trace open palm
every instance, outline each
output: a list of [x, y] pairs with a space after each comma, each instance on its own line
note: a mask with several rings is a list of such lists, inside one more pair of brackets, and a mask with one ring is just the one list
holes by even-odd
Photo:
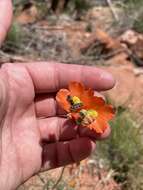
[[[107, 130], [101, 137], [96, 134], [83, 128], [77, 130], [77, 126], [73, 123], [65, 118], [61, 117], [62, 112], [56, 103], [55, 98], [55, 94], [60, 88], [67, 87], [68, 83], [73, 80], [80, 81], [89, 86], [97, 90], [105, 90], [110, 88], [114, 85], [114, 81], [106, 72], [96, 68], [72, 65], [49, 63], [43, 63], [17, 64], [4, 64], [0, 71], [1, 100], [0, 133], [1, 138], [0, 155], [0, 176], [1, 174], [0, 182], [2, 189], [13, 189], [33, 175], [41, 171], [61, 166], [81, 160], [87, 157], [95, 147], [94, 140], [105, 138], [109, 133], [109, 127]], [[6, 188], [4, 188], [6, 183]]]

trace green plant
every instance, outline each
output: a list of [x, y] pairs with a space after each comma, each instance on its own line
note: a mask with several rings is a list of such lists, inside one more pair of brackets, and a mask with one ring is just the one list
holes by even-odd
[[87, 27], [86, 25], [86, 32], [92, 32], [92, 27], [91, 23], [88, 23]]
[[115, 172], [114, 178], [117, 182], [122, 184], [122, 189], [127, 190], [139, 190], [143, 189], [143, 168], [142, 164], [143, 158], [143, 145], [139, 128], [136, 128], [135, 122], [131, 119], [131, 115], [125, 111], [121, 111], [121, 112], [117, 114], [116, 119], [111, 123], [112, 131], [111, 137], [105, 142], [101, 143], [98, 144], [98, 153], [101, 157], [105, 159], [109, 165], [109, 167], [113, 169]]
[[134, 21], [133, 28], [134, 30], [140, 33], [143, 33], [143, 16], [142, 18], [138, 18]]
[[90, 1], [84, 0], [73, 0], [69, 1], [69, 2], [66, 8], [66, 12], [69, 14], [73, 14], [73, 13], [75, 14], [76, 12], [76, 17], [80, 18], [81, 15], [85, 13], [88, 9], [92, 7], [92, 5]]
[[18, 43], [19, 39], [20, 41], [21, 34], [21, 30], [20, 26], [16, 23], [12, 23], [14, 24], [12, 25], [7, 37], [8, 42], [9, 41]]
[[18, 26], [18, 24], [14, 22], [12, 26], [11, 27], [10, 31], [9, 31], [5, 42], [3, 46], [3, 50], [8, 52], [12, 52], [13, 53], [19, 49], [21, 45], [24, 33], [23, 32], [20, 26], [19, 24]]
[[142, 2], [142, 0], [125, 0], [123, 1], [125, 4], [132, 5], [130, 4], [135, 5], [140, 5]]
[[74, 0], [75, 9], [80, 12], [87, 10], [90, 8], [90, 3], [88, 1], [84, 0]]
[[143, 21], [142, 23], [143, 17], [143, 10], [142, 12], [143, 1], [141, 0], [124, 0], [125, 10], [127, 14], [127, 15], [131, 15], [129, 16], [132, 21], [132, 28], [136, 31], [142, 33], [143, 31]]

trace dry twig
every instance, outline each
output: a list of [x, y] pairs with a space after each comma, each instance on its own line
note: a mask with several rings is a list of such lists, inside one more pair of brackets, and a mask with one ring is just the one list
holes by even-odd
[[56, 190], [57, 186], [60, 182], [63, 176], [66, 166], [64, 166], [61, 171], [60, 175], [56, 182], [51, 189], [52, 190]]
[[114, 8], [113, 7], [111, 0], [106, 0], [108, 5], [109, 6], [114, 17], [116, 21], [119, 21], [119, 18]]

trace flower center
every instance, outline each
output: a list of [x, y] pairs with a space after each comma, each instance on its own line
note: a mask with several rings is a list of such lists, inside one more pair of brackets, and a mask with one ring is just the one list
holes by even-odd
[[74, 104], [78, 104], [82, 102], [81, 101], [77, 96], [73, 96], [72, 99], [72, 100]]
[[80, 109], [79, 116], [79, 117], [76, 122], [78, 126], [79, 125], [86, 126], [90, 124], [95, 121], [95, 120], [98, 116], [98, 112], [97, 111], [92, 109], [88, 110], [82, 109], [81, 111]]
[[92, 109], [88, 110], [87, 111], [87, 115], [91, 117], [96, 118], [98, 116], [98, 112]]
[[76, 96], [70, 96], [70, 94], [67, 98], [67, 100], [71, 105], [71, 109], [70, 107], [71, 112], [75, 112], [83, 106], [83, 104], [81, 100], [79, 100], [81, 99]]

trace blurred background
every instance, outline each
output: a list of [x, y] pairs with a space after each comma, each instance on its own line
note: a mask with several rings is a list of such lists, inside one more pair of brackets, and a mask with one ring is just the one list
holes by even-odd
[[143, 190], [143, 135], [142, 131], [143, 123], [143, 7], [143, 0], [50, 0], [13, 0], [14, 8], [14, 15], [13, 24], [8, 34], [7, 38], [0, 51], [0, 57], [1, 63], [12, 62], [25, 62], [47, 60], [52, 60], [70, 64], [80, 64], [97, 66], [104, 68], [109, 71], [115, 76], [117, 83], [115, 87], [108, 92], [104, 93], [108, 102], [113, 104], [117, 110], [116, 118], [111, 123], [112, 133], [109, 139], [102, 142], [97, 142], [97, 150], [91, 157], [81, 162], [80, 165], [72, 165], [43, 173], [33, 177], [19, 188], [19, 190], [117, 190]]

